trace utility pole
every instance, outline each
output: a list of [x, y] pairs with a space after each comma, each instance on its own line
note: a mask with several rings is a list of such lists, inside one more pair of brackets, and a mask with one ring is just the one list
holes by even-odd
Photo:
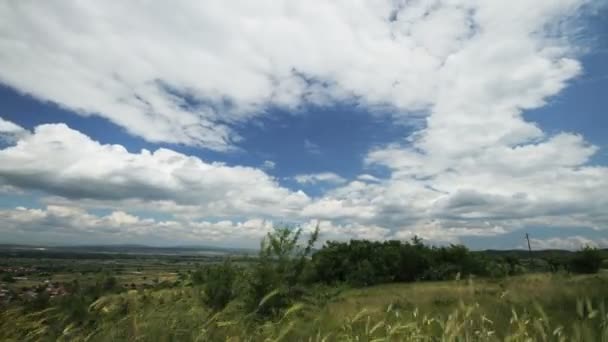
[[530, 242], [529, 235], [527, 232], [525, 236], [527, 241], [529, 251], [530, 261], [532, 261], [532, 255], [531, 246]]

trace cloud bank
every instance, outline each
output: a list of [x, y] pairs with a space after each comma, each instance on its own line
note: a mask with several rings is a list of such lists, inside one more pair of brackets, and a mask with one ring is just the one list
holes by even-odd
[[[111, 208], [117, 217], [129, 218], [135, 227], [163, 231], [163, 220], [150, 222], [119, 210], [119, 206], [169, 214], [177, 232], [184, 232], [210, 217], [204, 234], [233, 234], [252, 225], [245, 222], [296, 221], [309, 224], [319, 218], [332, 236], [363, 236], [376, 239], [405, 238], [416, 234], [435, 241], [458, 242], [460, 237], [496, 235], [527, 227], [585, 227], [599, 230], [608, 228], [608, 167], [590, 164], [598, 148], [570, 131], [548, 134], [524, 117], [524, 111], [544, 106], [582, 72], [578, 47], [569, 35], [576, 32], [577, 17], [590, 1], [577, 0], [507, 1], [317, 1], [297, 2], [268, 0], [260, 2], [188, 1], [137, 3], [49, 1], [41, 2], [5, 2], [0, 5], [0, 82], [39, 99], [52, 102], [83, 116], [98, 115], [151, 142], [179, 143], [226, 152], [244, 142], [238, 134], [238, 125], [270, 114], [269, 108], [280, 107], [297, 113], [310, 106], [347, 103], [364, 108], [372, 115], [389, 115], [397, 125], [415, 116], [425, 118], [422, 127], [390, 145], [373, 147], [362, 160], [365, 173], [350, 181], [332, 173], [294, 176], [300, 184], [329, 183], [333, 186], [316, 198], [287, 187], [264, 171], [276, 167], [273, 161], [256, 168], [206, 161], [165, 148], [134, 153], [119, 145], [103, 145], [63, 124], [40, 125], [30, 133], [7, 121], [0, 121], [0, 136], [12, 136], [9, 144], [0, 150], [0, 186], [48, 194], [46, 209], [22, 209], [3, 212], [9, 223], [21, 214], [44, 217], [31, 225], [37, 228], [58, 217], [57, 208]], [[112, 222], [116, 217], [91, 215], [85, 210], [69, 216], [88, 222], [84, 227], [123, 227]], [[305, 141], [310, 154], [322, 153], [314, 142]]]
[[[578, 136], [562, 134], [531, 144], [499, 149], [497, 154], [477, 154], [446, 163], [445, 169], [439, 167], [444, 160], [435, 161], [427, 156], [412, 154], [408, 147], [397, 146], [371, 151], [366, 160], [371, 165], [382, 165], [392, 170], [390, 177], [381, 179], [366, 175], [343, 184], [345, 180], [332, 173], [302, 176], [304, 181], [333, 181], [334, 187], [318, 197], [311, 197], [300, 190], [291, 190], [261, 169], [205, 161], [167, 149], [134, 153], [119, 145], [103, 145], [63, 124], [45, 124], [22, 136], [15, 144], [0, 150], [0, 185], [25, 191], [44, 191], [47, 209], [21, 209], [5, 211], [3, 222], [17, 222], [19, 217], [30, 217], [25, 222], [35, 227], [51, 226], [54, 221], [58, 227], [88, 227], [115, 230], [135, 238], [134, 232], [159, 233], [174, 229], [175, 237], [186, 238], [199, 231], [204, 237], [247, 238], [235, 230], [257, 224], [264, 233], [272, 222], [300, 222], [309, 226], [320, 220], [328, 236], [338, 239], [364, 237], [376, 239], [409, 238], [416, 234], [437, 243], [456, 243], [463, 236], [493, 236], [530, 226], [606, 228], [607, 214], [608, 167], [583, 166], [596, 148], [587, 144]], [[122, 208], [138, 211], [164, 213], [167, 222], [136, 217]], [[105, 217], [94, 217], [86, 211], [98, 208], [110, 209], [115, 214]], [[125, 218], [125, 225], [118, 225], [111, 220]], [[69, 208], [70, 215], [61, 216], [62, 208]], [[556, 151], [567, 152], [563, 158]], [[57, 217], [70, 219], [61, 222]]]
[[[463, 147], [537, 136], [539, 129], [518, 120], [518, 109], [540, 106], [545, 96], [555, 94], [568, 79], [580, 72], [580, 63], [567, 57], [569, 44], [559, 36], [567, 18], [586, 2], [580, 0], [536, 1], [534, 6], [523, 0], [502, 3], [491, 1], [314, 1], [301, 2], [268, 0], [251, 3], [247, 1], [163, 2], [104, 2], [88, 3], [52, 0], [40, 3], [21, 1], [0, 3], [0, 82], [45, 101], [50, 101], [83, 115], [98, 115], [149, 141], [195, 145], [217, 150], [228, 150], [240, 139], [233, 125], [263, 115], [269, 105], [294, 110], [310, 104], [323, 105], [347, 101], [371, 108], [389, 108], [395, 117], [407, 116], [414, 112], [433, 110], [428, 129], [462, 139]], [[445, 148], [452, 145], [429, 136], [424, 145]], [[475, 119], [475, 128], [486, 130], [490, 134], [474, 136], [466, 133]]]

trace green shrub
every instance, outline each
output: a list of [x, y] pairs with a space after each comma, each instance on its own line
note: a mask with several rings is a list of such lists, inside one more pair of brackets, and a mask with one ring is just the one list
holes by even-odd
[[304, 280], [307, 260], [318, 237], [318, 226], [311, 235], [305, 246], [300, 246], [299, 241], [302, 230], [288, 227], [281, 227], [271, 232], [262, 240], [259, 254], [247, 277], [248, 282], [244, 302], [248, 311], [263, 316], [275, 315], [300, 298], [303, 293], [301, 285]]
[[348, 283], [357, 286], [368, 286], [372, 285], [376, 283], [376, 277], [373, 265], [366, 259], [365, 259], [356, 265], [353, 272], [351, 272], [347, 278]]
[[4, 282], [9, 283], [13, 283], [16, 281], [10, 273], [7, 273], [3, 275], [1, 279]]
[[[463, 245], [452, 245], [445, 247], [431, 247], [424, 245], [420, 239], [415, 237], [410, 241], [380, 241], [352, 240], [348, 242], [339, 242], [331, 241], [326, 243], [323, 248], [314, 254], [312, 263], [315, 271], [316, 281], [331, 284], [346, 282], [354, 286], [364, 286], [392, 282], [408, 282], [420, 280], [444, 280], [453, 279], [458, 273], [462, 276], [474, 275], [485, 276], [493, 275], [497, 276], [495, 268], [496, 262], [489, 258], [478, 253], [472, 253]], [[505, 270], [499, 271], [500, 276], [507, 275], [516, 271], [509, 264]], [[517, 265], [518, 261], [513, 261], [513, 265]]]
[[213, 309], [218, 310], [222, 309], [231, 301], [235, 298], [234, 283], [237, 271], [230, 261], [226, 260], [225, 262], [219, 265], [214, 265], [210, 266], [207, 272], [205, 287], [205, 293], [204, 300], [205, 304]]
[[589, 274], [598, 272], [601, 266], [602, 262], [602, 257], [600, 251], [594, 248], [588, 246], [577, 252], [571, 261], [571, 271], [578, 273], [585, 273]]
[[200, 285], [204, 283], [206, 279], [205, 278], [205, 274], [203, 269], [202, 268], [198, 268], [198, 269], [191, 273], [190, 276], [190, 277], [192, 284], [196, 285]]

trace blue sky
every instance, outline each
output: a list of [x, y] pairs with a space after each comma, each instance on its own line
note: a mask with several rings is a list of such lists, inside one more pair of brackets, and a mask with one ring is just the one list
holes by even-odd
[[[541, 1], [532, 8], [524, 1], [507, 4], [419, 1], [396, 7], [394, 2], [361, 5], [316, 3], [262, 2], [252, 8], [239, 3], [156, 3], [144, 9], [98, 4], [87, 6], [74, 2], [20, 3], [0, 7], [0, 148], [0, 241], [20, 243], [81, 244], [95, 243], [200, 244], [228, 246], [253, 246], [274, 224], [291, 223], [310, 229], [320, 223], [323, 239], [407, 239], [417, 234], [433, 244], [462, 243], [474, 249], [523, 247], [522, 235], [529, 231], [537, 248], [579, 248], [584, 245], [608, 246], [608, 134], [607, 99], [608, 79], [608, 12], [601, 2], [570, 0], [561, 2]], [[122, 13], [137, 13], [135, 21]]]

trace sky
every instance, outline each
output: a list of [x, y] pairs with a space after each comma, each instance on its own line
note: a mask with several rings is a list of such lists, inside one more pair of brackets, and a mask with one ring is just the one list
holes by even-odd
[[275, 225], [301, 226], [306, 232], [320, 226], [322, 241], [358, 239], [386, 240], [419, 237], [434, 245], [463, 244], [473, 249], [526, 248], [524, 237], [529, 232], [533, 249], [578, 249], [583, 246], [608, 247], [608, 17], [606, 2], [589, 0], [487, 1], [480, 0], [262, 1], [0, 1], [0, 243], [67, 245], [139, 243], [160, 246], [191, 245], [254, 247]]

